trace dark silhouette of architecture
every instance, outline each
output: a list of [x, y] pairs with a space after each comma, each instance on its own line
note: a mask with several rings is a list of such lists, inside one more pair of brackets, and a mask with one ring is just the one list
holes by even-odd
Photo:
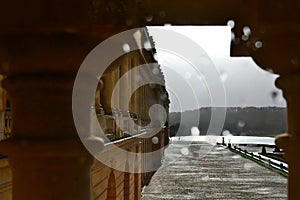
[[[287, 102], [287, 133], [281, 135], [276, 138], [277, 147], [284, 149], [285, 155], [289, 165], [288, 194], [290, 200], [298, 200], [300, 196], [299, 184], [300, 180], [300, 136], [300, 125], [299, 121], [300, 105], [300, 64], [299, 60], [300, 50], [300, 2], [295, 0], [253, 0], [249, 1], [237, 0], [219, 0], [153, 1], [113, 0], [109, 1], [99, 0], [82, 0], [46, 1], [31, 0], [25, 1], [1, 1], [0, 24], [0, 71], [6, 78], [2, 81], [2, 85], [10, 95], [13, 113], [13, 124], [12, 137], [0, 143], [0, 152], [8, 156], [13, 176], [12, 184], [13, 190], [13, 196], [14, 200], [57, 199], [89, 199], [94, 182], [90, 180], [91, 168], [94, 159], [86, 150], [79, 139], [74, 124], [72, 113], [72, 88], [77, 71], [86, 55], [97, 45], [108, 37], [127, 29], [149, 25], [162, 25], [166, 23], [180, 25], [226, 25], [229, 19], [235, 21], [234, 31], [236, 36], [231, 46], [231, 56], [251, 56], [258, 65], [264, 69], [272, 68], [275, 73], [280, 75], [276, 82], [277, 87], [282, 89]], [[248, 40], [243, 40], [243, 26], [249, 26], [252, 31]], [[141, 174], [134, 174], [135, 188], [140, 189], [139, 181]], [[113, 172], [117, 182], [122, 174], [118, 172]], [[106, 169], [99, 168], [95, 171], [102, 173]], [[113, 176], [103, 178], [112, 180]], [[139, 147], [134, 151], [142, 151]]]

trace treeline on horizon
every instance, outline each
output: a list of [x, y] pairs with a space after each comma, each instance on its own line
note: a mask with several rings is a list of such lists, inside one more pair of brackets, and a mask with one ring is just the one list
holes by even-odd
[[[226, 131], [228, 134], [228, 130], [232, 135], [241, 136], [239, 135], [256, 136], [273, 136], [277, 135], [286, 131], [286, 108], [278, 107], [231, 107], [227, 108], [221, 107], [205, 107], [197, 110], [187, 111], [181, 113], [177, 112], [170, 113], [170, 136], [191, 136], [191, 127], [198, 127], [200, 131], [200, 135], [207, 135], [210, 123], [212, 123], [209, 132], [215, 134], [220, 132], [218, 128], [223, 121], [222, 117], [222, 113], [226, 112], [224, 124], [223, 129], [221, 126], [221, 132]], [[212, 112], [214, 112], [214, 120], [211, 121]]]

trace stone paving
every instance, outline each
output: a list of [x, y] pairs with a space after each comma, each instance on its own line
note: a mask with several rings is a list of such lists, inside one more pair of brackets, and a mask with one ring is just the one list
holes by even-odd
[[266, 200], [287, 199], [287, 178], [284, 177], [234, 153], [221, 146], [213, 146], [203, 142], [188, 144], [185, 142], [174, 142], [165, 150], [165, 156], [162, 166], [154, 175], [148, 186], [144, 187], [142, 194], [142, 200], [173, 199], [179, 200], [192, 199], [225, 199], [229, 200], [244, 199], [261, 199]]

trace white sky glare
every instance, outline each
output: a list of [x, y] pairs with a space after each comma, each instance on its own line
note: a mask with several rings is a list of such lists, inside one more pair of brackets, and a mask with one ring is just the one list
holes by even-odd
[[[282, 96], [282, 92], [274, 86], [274, 82], [278, 76], [265, 71], [258, 67], [250, 57], [230, 57], [230, 50], [231, 32], [230, 27], [226, 26], [165, 26], [160, 28], [174, 31], [184, 35], [199, 45], [206, 53], [212, 62], [212, 66], [217, 69], [225, 90], [226, 100], [226, 105], [213, 105], [210, 94], [214, 87], [207, 84], [205, 74], [201, 66], [194, 67], [185, 60], [180, 57], [160, 48], [161, 40], [167, 40], [171, 38], [156, 37], [154, 32], [149, 30], [150, 35], [153, 37], [157, 51], [158, 62], [161, 66], [165, 77], [167, 89], [169, 93], [171, 102], [170, 109], [171, 112], [190, 110], [196, 109], [202, 107], [218, 106], [233, 107], [238, 107], [254, 106], [258, 107], [271, 106], [285, 107], [286, 103]], [[188, 85], [193, 92], [192, 96], [183, 85]], [[178, 72], [177, 76], [174, 72]]]

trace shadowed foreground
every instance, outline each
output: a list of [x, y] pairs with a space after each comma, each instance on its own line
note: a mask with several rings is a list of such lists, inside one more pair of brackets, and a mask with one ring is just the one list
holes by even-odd
[[[278, 174], [267, 169], [251, 161], [231, 152], [223, 147], [219, 146], [213, 147], [206, 143], [200, 142], [189, 145], [185, 142], [174, 142], [165, 150], [165, 156], [162, 167], [156, 172], [148, 186], [143, 189], [143, 200], [172, 199], [176, 199], [180, 200], [187, 199], [269, 199], [287, 199], [287, 179]], [[206, 153], [207, 155], [203, 157]]]

